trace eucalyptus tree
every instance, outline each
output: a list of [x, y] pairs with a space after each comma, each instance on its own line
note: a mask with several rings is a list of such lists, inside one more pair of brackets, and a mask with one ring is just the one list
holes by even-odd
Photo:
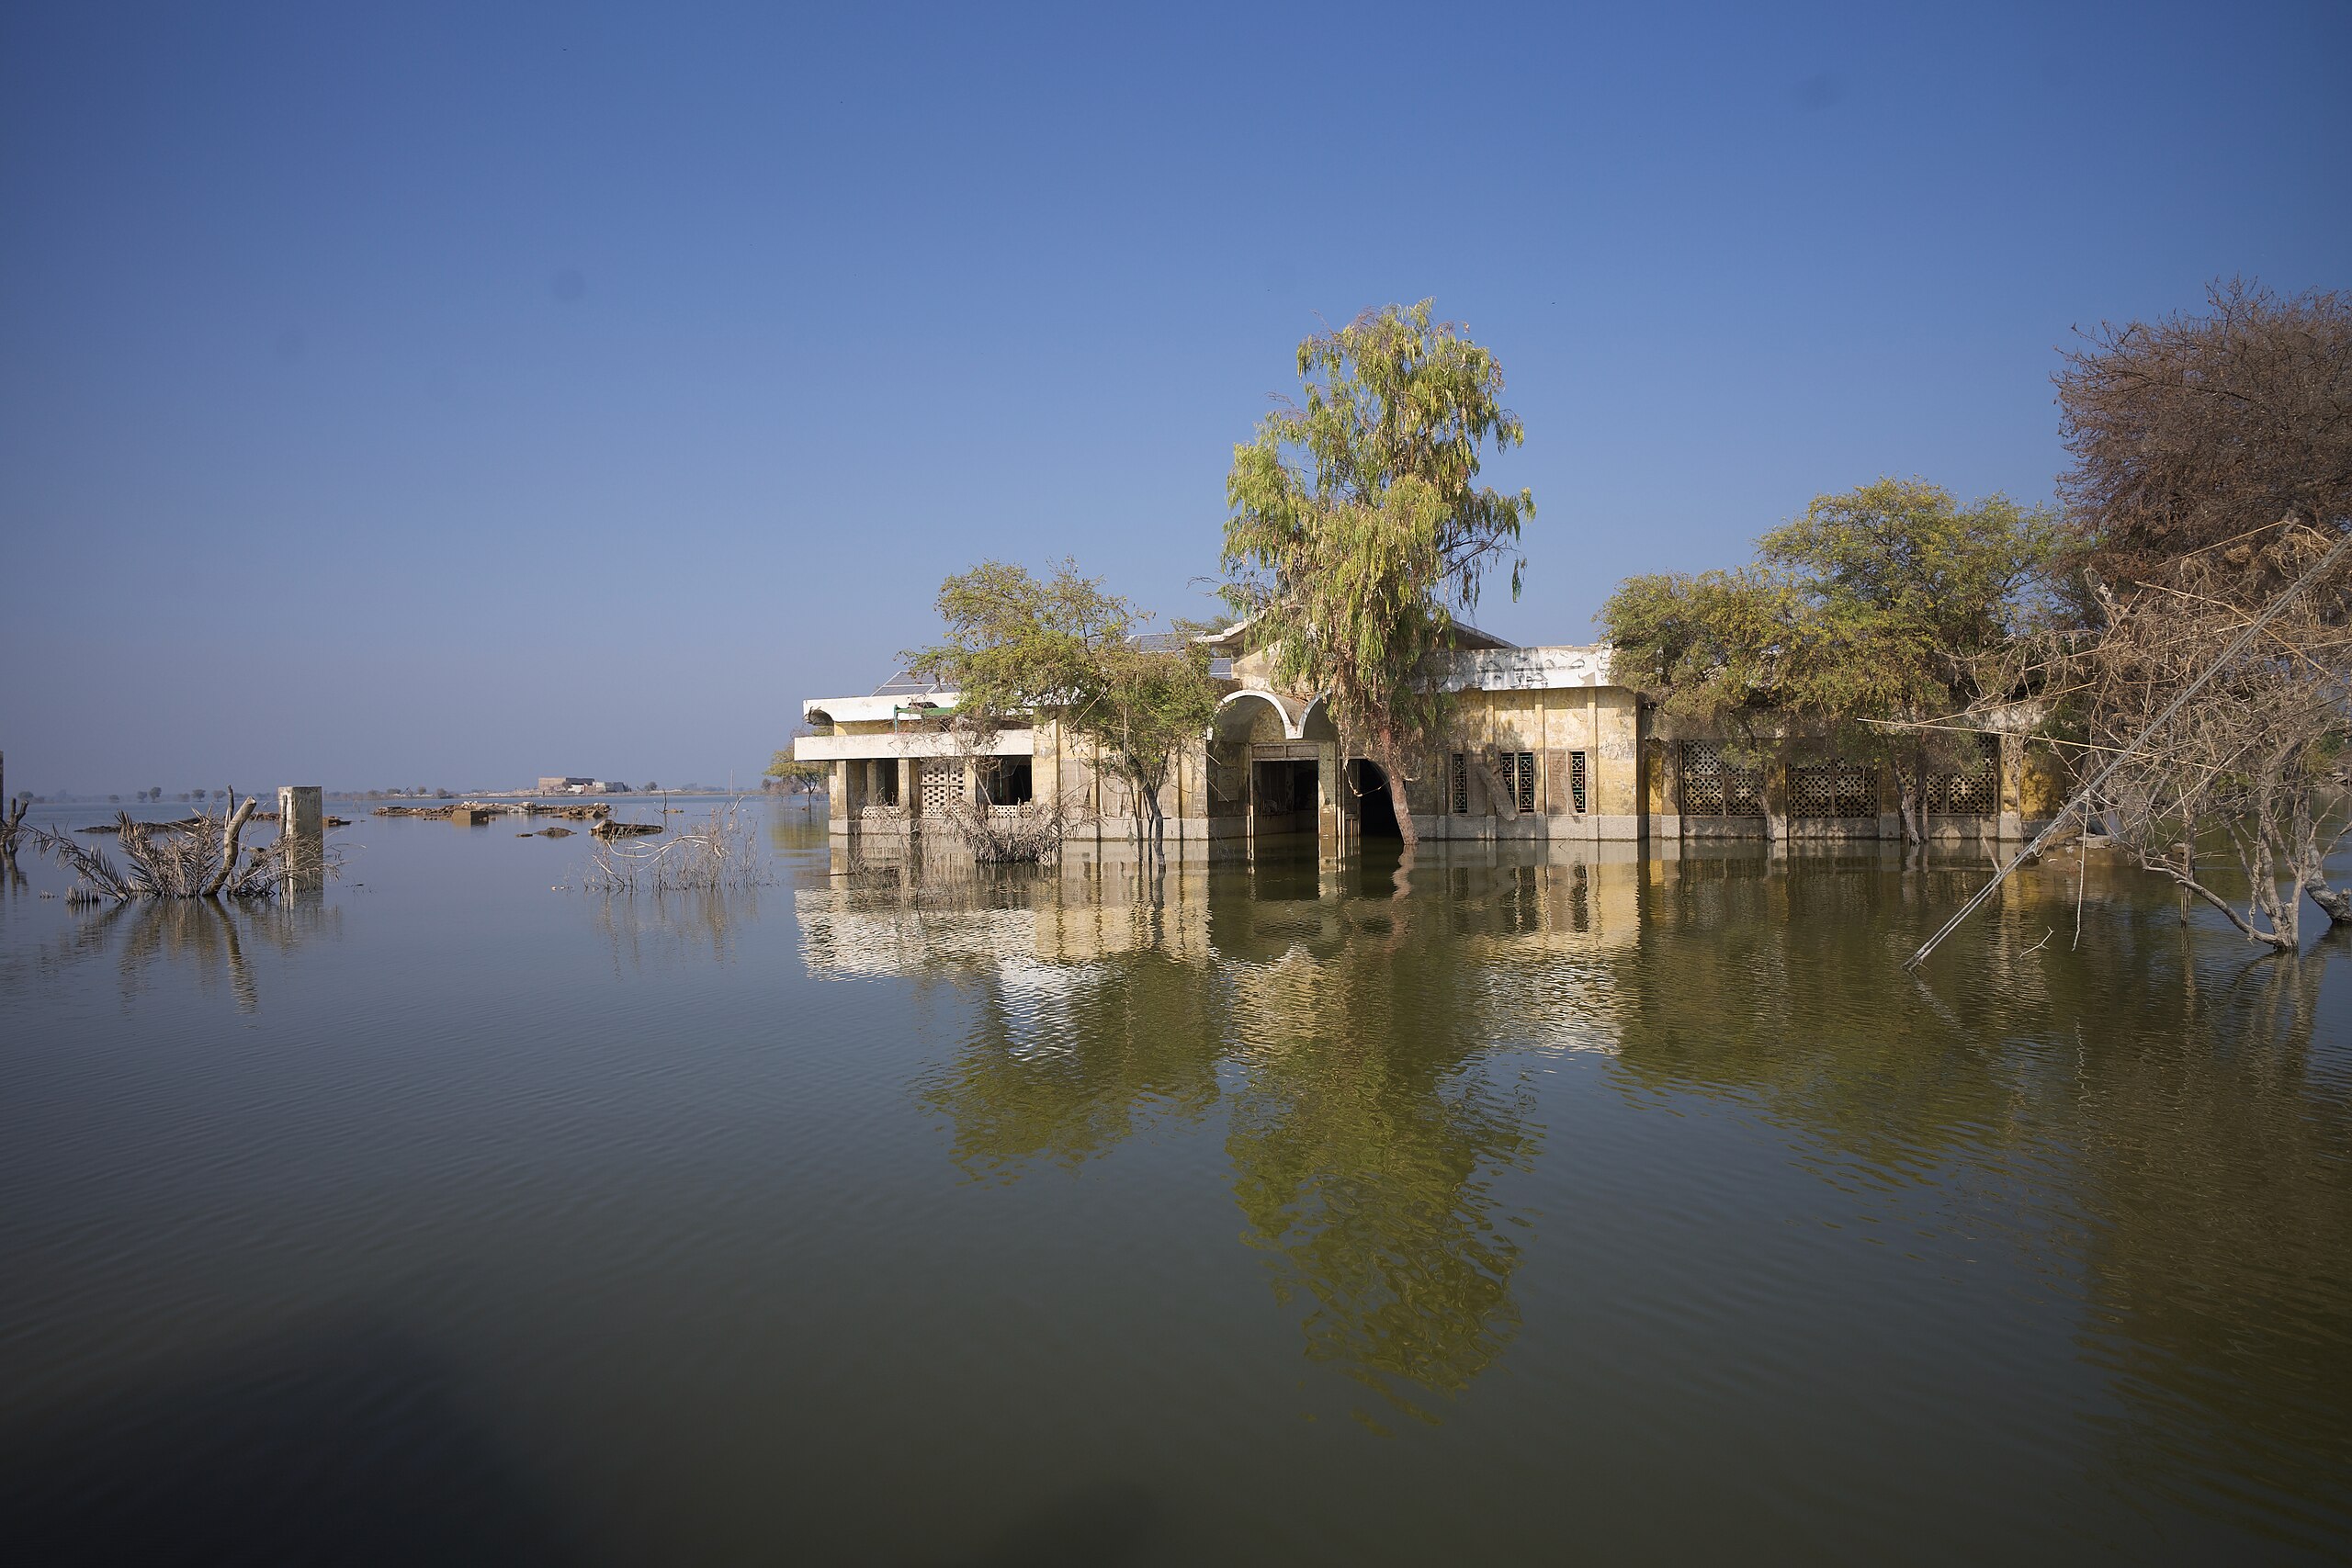
[[1894, 765], [1906, 838], [1925, 839], [1926, 780], [1931, 767], [1966, 761], [1964, 733], [1927, 727], [2006, 694], [1986, 690], [1987, 674], [2032, 615], [2059, 540], [2052, 514], [1997, 494], [1963, 508], [1948, 491], [1921, 480], [1880, 479], [1846, 493], [1816, 497], [1803, 515], [1760, 537], [1756, 562], [1736, 570], [1629, 578], [1604, 604], [1599, 617], [1617, 649], [1617, 668], [1650, 690], [1666, 711], [1728, 728], [1751, 749], [1784, 753], [1819, 735], [1849, 756], [1872, 756]]
[[[1503, 377], [1493, 353], [1467, 338], [1458, 323], [1433, 322], [1429, 299], [1408, 308], [1391, 305], [1300, 344], [1296, 357], [1303, 394], [1262, 418], [1251, 441], [1237, 446], [1228, 476], [1223, 559], [1235, 602], [1256, 617], [1281, 684], [1323, 694], [1345, 750], [1355, 745], [1382, 768], [1401, 804], [1413, 762], [1442, 730], [1449, 698], [1430, 666], [1447, 649], [1453, 614], [1475, 609], [1485, 572], [1512, 550], [1535, 507], [1527, 490], [1511, 495], [1477, 483], [1483, 454], [1521, 445], [1523, 426], [1502, 404]], [[1396, 812], [1408, 865], [1417, 837], [1410, 810]], [[1519, 593], [1523, 558], [1511, 560], [1512, 596]]]
[[976, 741], [1002, 724], [1048, 719], [1086, 745], [1097, 765], [1128, 786], [1139, 834], [1157, 854], [1164, 847], [1164, 811], [1159, 798], [1183, 747], [1205, 736], [1222, 690], [1210, 672], [1207, 650], [1184, 634], [1196, 628], [1179, 622], [1176, 649], [1148, 647], [1141, 635], [1151, 618], [1066, 560], [1046, 580], [1019, 565], [990, 560], [944, 580], [935, 604], [948, 632], [944, 642], [908, 655], [910, 669], [936, 677], [960, 694], [954, 722]]

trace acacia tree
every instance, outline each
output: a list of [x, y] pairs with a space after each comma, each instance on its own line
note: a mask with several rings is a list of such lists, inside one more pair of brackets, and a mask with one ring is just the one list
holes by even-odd
[[1876, 758], [1894, 766], [1905, 838], [1924, 841], [1928, 773], [1971, 761], [1968, 736], [1925, 726], [1985, 701], [1984, 676], [2036, 606], [2041, 576], [2058, 545], [2053, 518], [1996, 494], [1963, 508], [1948, 491], [1924, 481], [1883, 479], [1847, 493], [1816, 497], [1804, 515], [1761, 536], [1756, 563], [1734, 571], [1629, 578], [1599, 613], [1622, 670], [1645, 683], [1665, 710], [1729, 728], [1752, 750], [1783, 753], [1826, 739], [1843, 756]]
[[[1254, 615], [1272, 649], [1274, 678], [1294, 688], [1324, 693], [1344, 751], [1356, 745], [1384, 770], [1401, 803], [1412, 761], [1442, 730], [1449, 700], [1429, 662], [1446, 649], [1453, 613], [1475, 608], [1485, 571], [1510, 550], [1535, 508], [1529, 491], [1511, 495], [1476, 483], [1487, 444], [1502, 452], [1524, 441], [1521, 422], [1500, 404], [1504, 381], [1495, 356], [1452, 322], [1433, 322], [1430, 299], [1408, 308], [1391, 305], [1301, 344], [1296, 357], [1303, 396], [1262, 418], [1252, 441], [1236, 446], [1228, 479], [1223, 559], [1235, 602]], [[1408, 807], [1396, 813], [1408, 866], [1418, 836]], [[1524, 558], [1512, 561], [1511, 588], [1517, 597]]]
[[911, 670], [934, 676], [959, 694], [953, 723], [969, 738], [967, 750], [981, 751], [983, 739], [1006, 724], [1048, 719], [1087, 744], [1100, 766], [1128, 786], [1138, 833], [1157, 855], [1164, 851], [1164, 814], [1159, 797], [1182, 747], [1206, 734], [1221, 692], [1209, 671], [1208, 651], [1184, 634], [1196, 629], [1179, 622], [1175, 649], [1148, 647], [1140, 635], [1150, 618], [1065, 560], [1044, 581], [1019, 565], [989, 560], [944, 581], [935, 604], [948, 631], [944, 642], [907, 656]]
[[[763, 776], [793, 794], [810, 794], [821, 789], [829, 772], [828, 765], [820, 761], [798, 760], [791, 747], [775, 750]], [[807, 726], [802, 726], [796, 733], [807, 734]], [[655, 786], [649, 784], [645, 788], [650, 794]]]

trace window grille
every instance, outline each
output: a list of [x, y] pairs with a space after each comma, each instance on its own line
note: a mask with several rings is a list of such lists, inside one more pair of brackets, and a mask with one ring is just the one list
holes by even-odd
[[1876, 816], [1877, 807], [1876, 770], [1860, 764], [1833, 762], [1790, 769], [1790, 815], [1795, 818], [1847, 818]]
[[1697, 816], [1751, 816], [1763, 814], [1762, 777], [1759, 769], [1736, 767], [1725, 761], [1716, 742], [1685, 742], [1682, 749], [1682, 782], [1683, 813]]
[[1587, 753], [1583, 750], [1573, 750], [1568, 753], [1568, 787], [1572, 811], [1578, 816], [1587, 813]]
[[956, 762], [933, 760], [922, 761], [920, 789], [921, 811], [923, 817], [945, 816], [951, 804], [960, 793], [962, 769]]
[[1531, 814], [1535, 810], [1536, 789], [1535, 758], [1533, 753], [1504, 751], [1499, 756], [1501, 778], [1506, 791], [1521, 814]]
[[1981, 753], [1974, 769], [1931, 775], [1928, 784], [1927, 808], [1929, 812], [1989, 815], [1999, 810], [2000, 744], [1998, 736], [1981, 735], [1977, 739]]
[[1453, 814], [1466, 814], [1468, 810], [1467, 758], [1464, 752], [1453, 752], [1450, 758], [1450, 807]]

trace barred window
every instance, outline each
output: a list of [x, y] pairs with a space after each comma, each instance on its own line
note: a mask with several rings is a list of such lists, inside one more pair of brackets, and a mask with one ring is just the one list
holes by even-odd
[[1871, 817], [1877, 812], [1877, 778], [1875, 769], [1854, 763], [1830, 762], [1790, 769], [1790, 814], [1792, 818], [1818, 819]]
[[1587, 813], [1587, 753], [1583, 750], [1573, 750], [1568, 753], [1568, 789], [1572, 811], [1578, 816]]
[[1535, 810], [1536, 790], [1535, 753], [1504, 751], [1499, 756], [1501, 778], [1506, 791], [1521, 814], [1531, 814]]
[[1701, 816], [1751, 816], [1763, 814], [1763, 793], [1760, 769], [1736, 767], [1724, 761], [1718, 743], [1694, 741], [1683, 743], [1681, 788], [1683, 814]]
[[1468, 812], [1467, 758], [1464, 752], [1451, 753], [1449, 772], [1451, 813], [1460, 815]]

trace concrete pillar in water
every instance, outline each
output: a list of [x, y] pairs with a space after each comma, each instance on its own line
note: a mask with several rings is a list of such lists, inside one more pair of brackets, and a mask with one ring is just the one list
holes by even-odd
[[281, 786], [278, 792], [278, 828], [286, 856], [285, 863], [288, 890], [306, 890], [323, 884], [323, 837], [322, 786]]

